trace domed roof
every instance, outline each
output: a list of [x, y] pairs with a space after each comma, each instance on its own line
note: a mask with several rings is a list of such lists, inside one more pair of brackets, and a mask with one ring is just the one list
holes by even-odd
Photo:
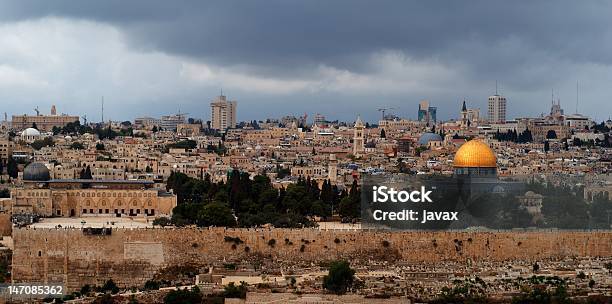
[[457, 152], [454, 159], [454, 167], [467, 168], [496, 168], [497, 166], [495, 153], [493, 151], [488, 145], [478, 139], [474, 139], [467, 142], [462, 145]]
[[425, 133], [419, 138], [418, 143], [419, 145], [424, 146], [429, 145], [427, 144], [431, 141], [441, 141], [443, 140], [441, 136], [435, 133]]
[[26, 166], [23, 172], [23, 180], [28, 181], [46, 181], [50, 180], [50, 173], [47, 167], [43, 163], [39, 163], [35, 162], [30, 164]]
[[37, 129], [31, 128], [27, 128], [20, 134], [23, 136], [39, 136], [40, 134], [40, 133]]

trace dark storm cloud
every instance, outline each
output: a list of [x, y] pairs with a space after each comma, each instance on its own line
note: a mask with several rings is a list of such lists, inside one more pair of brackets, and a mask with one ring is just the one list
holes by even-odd
[[190, 1], [94, 1], [85, 4], [79, 1], [60, 1], [10, 2], [5, 4], [0, 15], [4, 21], [53, 16], [88, 19], [117, 25], [127, 33], [132, 46], [202, 59], [219, 64], [235, 65], [242, 64], [254, 67], [261, 73], [283, 73], [321, 64], [357, 71], [369, 68], [364, 58], [379, 50], [399, 50], [414, 58], [436, 58], [451, 64], [467, 63], [474, 68], [475, 76], [488, 71], [495, 72], [494, 66], [503, 71], [511, 71], [520, 66], [552, 58], [560, 61], [608, 64], [612, 62], [609, 2], [539, 1], [353, 1], [220, 1], [216, 2]]
[[[460, 72], [465, 92], [442, 92], [435, 96], [404, 96], [408, 101], [424, 97], [455, 102], [458, 97], [452, 94], [482, 94], [483, 82], [491, 89], [495, 79], [524, 99], [523, 106], [530, 107], [542, 96], [528, 93], [574, 83], [579, 76], [585, 84], [596, 78], [588, 79], [590, 66], [605, 67], [599, 74], [611, 79], [609, 67], [612, 62], [612, 22], [609, 16], [612, 6], [608, 1], [363, 1], [359, 0], [333, 1], [326, 0], [298, 1], [285, 0], [251, 1], [0, 1], [0, 22], [7, 23], [51, 17], [93, 21], [111, 25], [119, 29], [131, 49], [160, 52], [238, 71], [256, 77], [270, 77], [280, 79], [315, 79], [320, 76], [315, 72], [318, 67], [325, 66], [365, 75], [381, 75], [380, 66], [371, 60], [373, 55], [388, 51], [399, 52], [415, 62], [433, 62]], [[366, 103], [369, 96], [355, 102]]]

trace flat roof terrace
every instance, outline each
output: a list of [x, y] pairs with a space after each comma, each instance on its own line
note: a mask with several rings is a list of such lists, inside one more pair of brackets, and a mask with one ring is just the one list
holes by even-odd
[[98, 180], [94, 179], [52, 179], [47, 181], [30, 181], [24, 180], [24, 183], [46, 184], [50, 188], [60, 189], [72, 188], [70, 189], [81, 188], [96, 188], [119, 189], [136, 189], [151, 188], [156, 184], [152, 181], [148, 180], [118, 180], [102, 179]]
[[92, 216], [90, 217], [66, 218], [41, 218], [39, 222], [28, 225], [28, 227], [33, 228], [89, 228], [87, 227], [96, 228], [153, 228], [153, 219], [147, 219], [143, 217], [120, 217]]

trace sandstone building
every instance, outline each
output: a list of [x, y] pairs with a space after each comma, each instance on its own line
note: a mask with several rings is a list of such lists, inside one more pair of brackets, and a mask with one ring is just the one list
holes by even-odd
[[52, 106], [50, 115], [42, 115], [37, 112], [36, 116], [23, 114], [24, 115], [12, 115], [12, 126], [14, 129], [21, 130], [32, 127], [34, 123], [39, 130], [46, 131], [51, 131], [55, 127], [63, 127], [68, 124], [79, 120], [78, 116], [62, 114], [58, 116], [55, 109], [55, 106]]
[[78, 179], [50, 179], [50, 172], [43, 163], [33, 163], [24, 169], [23, 177], [24, 183], [23, 187], [11, 189], [11, 204], [8, 208], [13, 215], [33, 215], [43, 217], [57, 216], [62, 217], [103, 216], [157, 216], [170, 215], [177, 202], [176, 196], [163, 190], [153, 188], [154, 182], [146, 180], [100, 180]]

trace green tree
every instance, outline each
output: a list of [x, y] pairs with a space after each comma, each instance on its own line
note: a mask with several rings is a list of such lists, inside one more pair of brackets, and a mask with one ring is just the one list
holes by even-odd
[[223, 297], [226, 298], [239, 298], [244, 299], [246, 298], [247, 290], [247, 286], [248, 286], [246, 282], [242, 281], [240, 285], [236, 286], [233, 282], [231, 282], [226, 286], [224, 288]]
[[52, 137], [45, 137], [44, 139], [36, 140], [30, 144], [31, 147], [36, 150], [39, 150], [44, 147], [54, 146], [54, 142]]
[[11, 157], [10, 157], [7, 164], [7, 174], [12, 178], [17, 178], [18, 176], [18, 169], [16, 161]]
[[91, 292], [92, 290], [91, 291], [91, 286], [88, 284], [84, 285], [83, 285], [80, 290], [80, 294], [84, 295], [85, 296]]
[[217, 202], [212, 203], [208, 204], [198, 212], [197, 217], [197, 222], [199, 226], [223, 226], [232, 227], [236, 226], [236, 221], [233, 214], [231, 209], [227, 206], [221, 203]]
[[323, 286], [328, 290], [337, 294], [343, 294], [347, 292], [351, 287], [354, 281], [355, 270], [352, 269], [348, 261], [343, 260], [339, 261], [336, 261], [331, 264], [328, 275], [324, 276], [323, 281]]
[[339, 211], [338, 209], [339, 214], [343, 217], [355, 218], [359, 218], [360, 216], [361, 193], [358, 187], [357, 181], [354, 180], [350, 190], [349, 195], [343, 198], [340, 202]]
[[149, 280], [145, 282], [144, 289], [147, 290], [158, 290], [160, 287], [160, 282], [152, 280]]
[[168, 293], [164, 298], [164, 304], [200, 304], [203, 297], [197, 285], [190, 290], [186, 288], [182, 289], [173, 290]]
[[110, 292], [113, 294], [117, 294], [119, 291], [119, 289], [115, 282], [111, 279], [110, 279], [106, 281], [102, 288], [102, 291], [106, 292]]
[[158, 217], [153, 221], [153, 225], [155, 226], [159, 226], [163, 227], [168, 226], [172, 224], [170, 219], [166, 217]]
[[74, 142], [70, 145], [70, 149], [77, 150], [81, 150], [85, 149], [84, 145], [82, 143], [78, 142]]
[[80, 179], [93, 179], [93, 178], [90, 166], [88, 165], [86, 168], [81, 170], [80, 175]]

